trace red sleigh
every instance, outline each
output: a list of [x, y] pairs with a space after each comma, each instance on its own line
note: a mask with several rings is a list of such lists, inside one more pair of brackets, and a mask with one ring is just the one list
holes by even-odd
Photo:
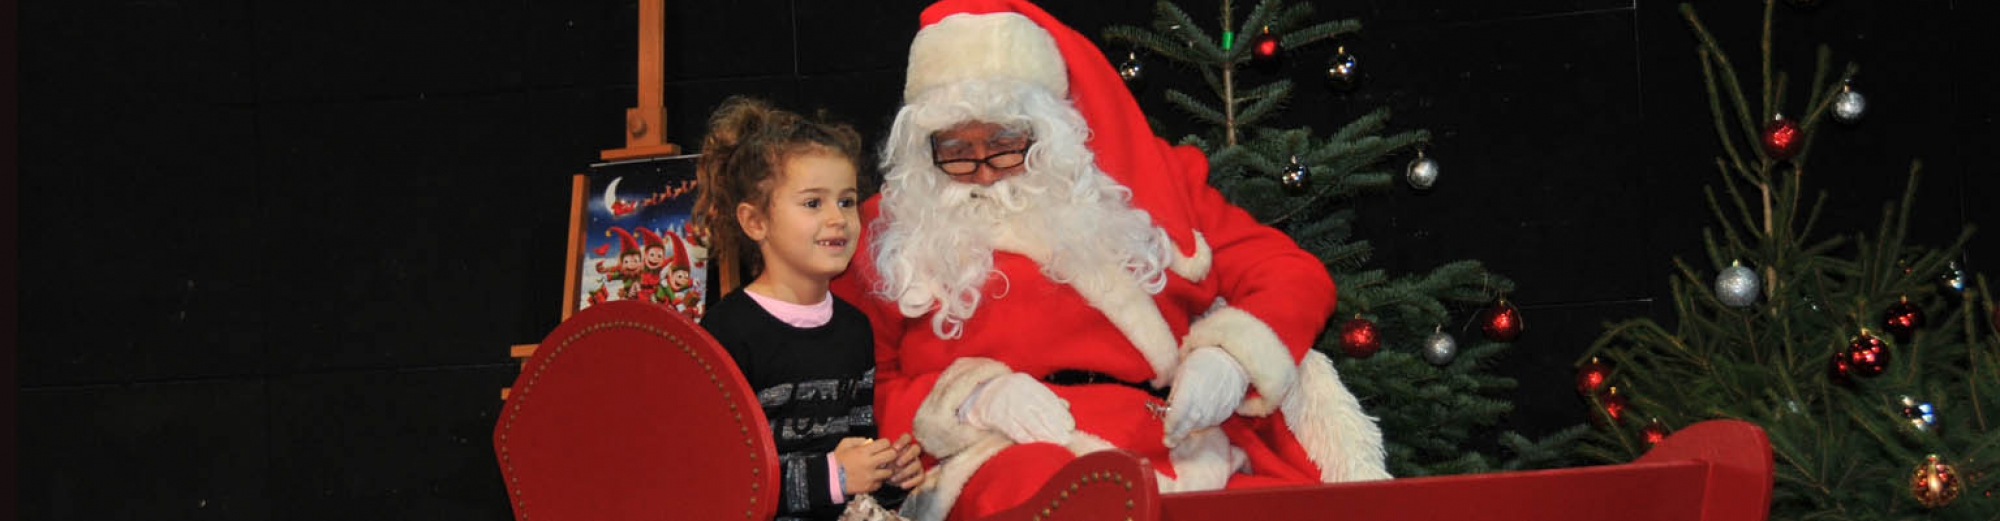
[[[642, 519], [765, 520], [774, 517], [779, 490], [776, 455], [755, 396], [723, 350], [691, 320], [656, 306], [614, 302], [590, 307], [564, 322], [541, 343], [515, 383], [495, 430], [495, 446], [516, 520], [638, 520]], [[1193, 520], [1281, 519], [1398, 520], [1762, 520], [1766, 516], [1772, 485], [1772, 453], [1761, 429], [1744, 422], [1710, 420], [1680, 430], [1637, 461], [1619, 465], [1160, 496], [1146, 463], [1122, 451], [1080, 457], [1045, 485], [1034, 499], [993, 519], [1044, 521], [1064, 519]]]

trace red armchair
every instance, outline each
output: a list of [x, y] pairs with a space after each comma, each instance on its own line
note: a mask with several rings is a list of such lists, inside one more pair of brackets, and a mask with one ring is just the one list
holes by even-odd
[[622, 301], [591, 306], [559, 325], [537, 348], [512, 387], [495, 429], [494, 444], [516, 520], [752, 519], [765, 520], [774, 517], [778, 490], [776, 450], [755, 395], [729, 357], [707, 333], [684, 316], [656, 305]]

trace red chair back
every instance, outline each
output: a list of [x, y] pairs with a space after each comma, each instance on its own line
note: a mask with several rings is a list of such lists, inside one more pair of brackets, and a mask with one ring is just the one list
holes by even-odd
[[516, 380], [495, 429], [494, 444], [517, 521], [563, 520], [770, 519], [775, 515], [778, 488], [776, 452], [755, 394], [724, 350], [705, 331], [683, 315], [653, 304], [619, 301], [591, 306], [562, 323], [541, 343]]

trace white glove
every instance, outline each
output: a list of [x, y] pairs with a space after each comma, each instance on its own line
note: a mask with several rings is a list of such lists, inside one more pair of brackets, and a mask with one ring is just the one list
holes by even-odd
[[1193, 430], [1215, 426], [1230, 417], [1246, 396], [1249, 380], [1247, 373], [1228, 353], [1217, 347], [1203, 347], [1196, 349], [1183, 360], [1168, 402], [1170, 408], [1164, 420], [1166, 431], [1165, 443], [1170, 447], [1175, 446]]
[[1017, 372], [993, 379], [980, 385], [959, 409], [960, 418], [973, 426], [998, 430], [1017, 443], [1046, 442], [1067, 445], [1075, 428], [1075, 421], [1069, 411], [1069, 404], [1057, 396], [1042, 382], [1026, 374]]

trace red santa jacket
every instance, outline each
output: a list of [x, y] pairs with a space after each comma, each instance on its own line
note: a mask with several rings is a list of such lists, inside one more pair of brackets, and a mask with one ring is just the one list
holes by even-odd
[[[982, 433], [954, 425], [927, 434], [919, 416], [946, 414], [979, 382], [1014, 370], [1038, 377], [1060, 370], [1086, 370], [1110, 374], [1126, 381], [1165, 383], [1189, 349], [1217, 345], [1236, 358], [1251, 376], [1251, 394], [1224, 431], [1256, 461], [1262, 455], [1280, 458], [1303, 474], [1323, 474], [1288, 432], [1300, 426], [1268, 421], [1298, 380], [1300, 362], [1333, 310], [1336, 290], [1322, 263], [1280, 232], [1260, 224], [1206, 183], [1207, 161], [1197, 149], [1176, 146], [1170, 154], [1179, 171], [1157, 173], [1128, 184], [1137, 203], [1160, 223], [1187, 223], [1192, 230], [1169, 230], [1169, 237], [1193, 237], [1192, 244], [1176, 244], [1179, 253], [1164, 291], [1147, 297], [1134, 285], [1127, 294], [1082, 295], [1074, 287], [1048, 280], [1029, 256], [1003, 251], [995, 253], [995, 269], [1006, 276], [990, 278], [982, 305], [965, 323], [962, 338], [944, 340], [933, 333], [929, 317], [903, 317], [895, 303], [865, 292], [879, 281], [865, 231], [851, 269], [835, 283], [836, 292], [870, 316], [876, 339], [876, 416], [885, 438], [914, 431], [930, 453], [944, 458], [969, 447]], [[1144, 406], [1152, 397], [1136, 389], [1121, 386], [1051, 387], [1070, 404], [1079, 430], [1116, 447], [1148, 455], [1168, 477], [1175, 473], [1162, 443], [1163, 427]], [[879, 213], [878, 200], [863, 206], [863, 230], [870, 230]], [[1214, 307], [1219, 297], [1227, 307]]]

